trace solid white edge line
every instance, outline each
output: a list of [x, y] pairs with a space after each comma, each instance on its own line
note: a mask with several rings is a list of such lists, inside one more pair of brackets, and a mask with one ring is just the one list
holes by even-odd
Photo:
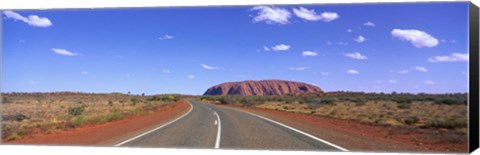
[[215, 111], [214, 115], [216, 115], [218, 121], [217, 134], [216, 140], [214, 148], [217, 149], [220, 147], [220, 143], [221, 129], [221, 123], [220, 118], [217, 112]]
[[189, 102], [188, 100], [187, 102], [190, 106], [191, 107], [189, 111], [181, 116], [169, 122], [158, 127], [143, 133], [134, 137], [124, 141], [118, 144], [117, 144], [113, 146], [117, 147], [129, 142], [146, 135], [157, 130], [162, 128], [182, 118], [186, 116], [193, 110], [193, 107]]
[[267, 118], [262, 116], [245, 111], [241, 110], [238, 110], [249, 114], [263, 119], [271, 122], [284, 127], [299, 133], [316, 140], [331, 146], [336, 148], [342, 151], [350, 151], [344, 148], [327, 141], [319, 138], [307, 133], [302, 131], [286, 125], [281, 123]]

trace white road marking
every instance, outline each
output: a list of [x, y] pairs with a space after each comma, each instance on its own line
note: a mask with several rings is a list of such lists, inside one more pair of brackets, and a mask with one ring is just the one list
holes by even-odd
[[[216, 115], [218, 121], [217, 134], [215, 145], [215, 147], [213, 148], [218, 149], [220, 147], [220, 143], [221, 129], [221, 123], [220, 118], [217, 112], [215, 110], [214, 115]], [[214, 122], [217, 123], [217, 121]]]
[[193, 106], [188, 102], [187, 102], [190, 106], [191, 107], [189, 111], [181, 116], [169, 122], [158, 127], [143, 133], [139, 135], [124, 141], [118, 144], [117, 144], [113, 146], [117, 147], [129, 142], [146, 135], [155, 131], [169, 125], [170, 124], [186, 116], [193, 110]]
[[[299, 133], [316, 140], [331, 146], [343, 151], [350, 151], [344, 148], [327, 141], [319, 138], [307, 133], [302, 131], [286, 125], [281, 123], [267, 118], [262, 116], [245, 111], [242, 110], [238, 110], [249, 114], [263, 119], [271, 122], [284, 127]], [[237, 110], [236, 108], [235, 110]]]

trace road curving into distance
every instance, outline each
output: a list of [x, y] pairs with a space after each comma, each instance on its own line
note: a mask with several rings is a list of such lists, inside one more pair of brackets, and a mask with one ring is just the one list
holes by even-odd
[[144, 147], [167, 148], [190, 148], [221, 149], [243, 149], [266, 150], [313, 150], [336, 151], [348, 151], [348, 150], [329, 142], [289, 126], [277, 122], [268, 118], [237, 109], [233, 108], [201, 103], [194, 101], [187, 101], [192, 106], [188, 112], [178, 118], [149, 131], [143, 133], [124, 141], [118, 143], [114, 146], [129, 147]]

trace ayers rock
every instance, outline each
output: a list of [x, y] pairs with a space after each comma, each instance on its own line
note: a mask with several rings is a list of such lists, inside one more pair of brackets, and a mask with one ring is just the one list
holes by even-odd
[[251, 96], [249, 95], [258, 96], [264, 96], [281, 95], [299, 93], [313, 92], [322, 91], [319, 87], [312, 85], [300, 82], [289, 81], [281, 80], [266, 80], [256, 81], [248, 80], [250, 81], [232, 82], [228, 82], [213, 86], [206, 91], [203, 95], [234, 95]]

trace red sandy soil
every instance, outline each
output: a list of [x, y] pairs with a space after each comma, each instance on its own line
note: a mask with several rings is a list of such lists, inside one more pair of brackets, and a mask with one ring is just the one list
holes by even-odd
[[463, 136], [452, 133], [452, 131], [427, 129], [404, 128], [399, 128], [368, 124], [347, 120], [334, 119], [326, 117], [295, 113], [285, 112], [266, 109], [254, 108], [242, 108], [234, 106], [237, 108], [265, 116], [271, 119], [296, 128], [343, 147], [351, 151], [357, 151], [408, 152], [451, 152], [468, 153], [468, 145], [467, 136]]
[[113, 145], [136, 135], [142, 132], [144, 132], [168, 121], [172, 120], [185, 113], [190, 107], [185, 100], [183, 100], [173, 106], [164, 107], [155, 113], [129, 117], [119, 120], [101, 124], [89, 125], [82, 126], [72, 129], [55, 132], [51, 134], [37, 134], [18, 140], [6, 142], [3, 144], [27, 144], [58, 145], [109, 145]]

